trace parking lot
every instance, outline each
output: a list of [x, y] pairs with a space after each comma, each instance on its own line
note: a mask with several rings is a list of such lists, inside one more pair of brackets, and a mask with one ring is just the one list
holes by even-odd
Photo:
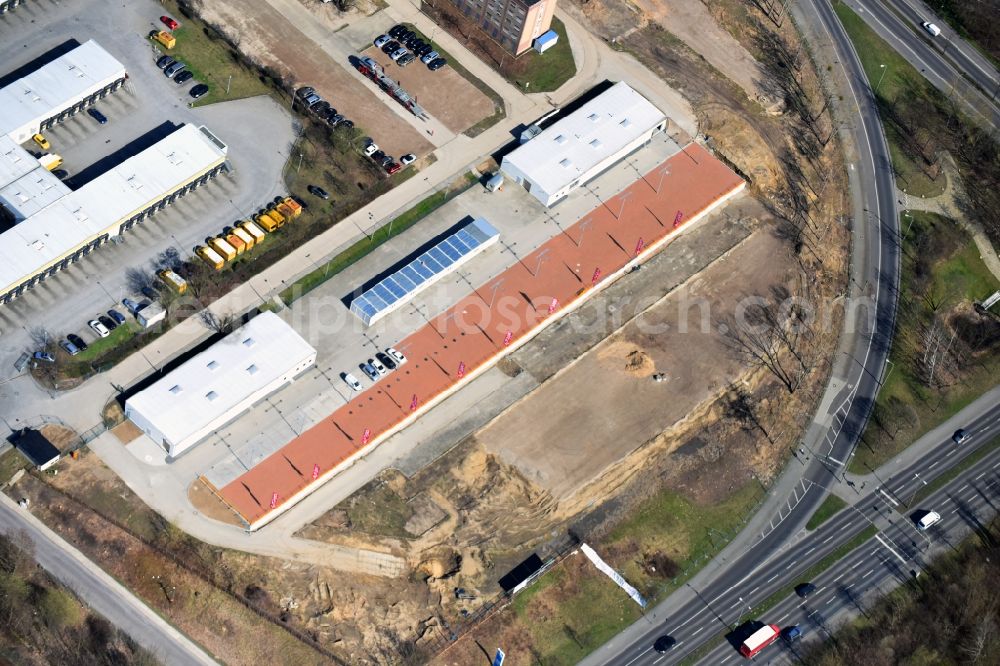
[[[194, 246], [283, 191], [281, 173], [296, 132], [289, 112], [265, 96], [189, 109], [187, 92], [196, 81], [180, 86], [165, 77], [155, 64], [156, 52], [145, 35], [157, 25], [163, 6], [151, 1], [131, 2], [121, 9], [93, 0], [62, 4], [43, 0], [26, 4], [0, 18], [0, 59], [3, 75], [37, 59], [69, 38], [82, 42], [92, 38], [125, 65], [130, 77], [126, 86], [98, 103], [97, 107], [109, 120], [104, 126], [83, 113], [45, 132], [52, 150], [64, 158], [63, 168], [70, 173], [67, 183], [73, 188], [144, 148], [161, 133], [186, 123], [208, 126], [228, 145], [232, 174], [222, 175], [125, 234], [121, 243], [110, 243], [0, 309], [0, 412], [15, 413], [12, 405], [26, 379], [7, 382], [17, 374], [13, 364], [22, 352], [35, 349], [37, 332], [43, 329], [56, 337], [75, 332], [89, 342], [94, 336], [85, 323], [128, 295], [124, 273], [133, 266], [149, 270], [152, 258], [172, 245], [185, 257]], [[17, 411], [24, 412], [23, 395]]]

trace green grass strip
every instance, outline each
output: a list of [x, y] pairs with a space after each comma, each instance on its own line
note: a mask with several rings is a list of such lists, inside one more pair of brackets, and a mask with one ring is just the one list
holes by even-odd
[[822, 504], [818, 508], [810, 518], [806, 525], [806, 529], [811, 531], [815, 529], [831, 517], [847, 506], [847, 503], [839, 497], [833, 494], [829, 494]]

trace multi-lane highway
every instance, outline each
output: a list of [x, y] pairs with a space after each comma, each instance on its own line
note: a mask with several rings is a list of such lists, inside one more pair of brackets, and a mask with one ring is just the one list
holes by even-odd
[[[781, 590], [803, 582], [812, 582], [818, 589], [804, 601], [791, 593], [759, 620], [781, 626], [799, 625], [806, 638], [833, 629], [837, 614], [858, 613], [879, 590], [888, 590], [911, 579], [914, 572], [922, 571], [931, 555], [944, 550], [970, 531], [988, 522], [1000, 497], [1000, 448], [992, 445], [989, 452], [930, 495], [917, 498], [933, 479], [959, 464], [979, 446], [988, 445], [1000, 435], [1000, 405], [967, 427], [973, 438], [959, 447], [948, 438], [930, 455], [874, 485], [855, 504], [834, 516], [813, 533], [762, 567], [745, 582], [724, 595], [706, 600], [720, 616], [716, 617], [706, 607], [672, 627], [669, 620], [662, 629], [678, 638], [681, 651], [687, 646], [682, 637], [696, 633], [716, 638], [740, 620], [750, 620], [747, 610]], [[879, 533], [839, 559], [837, 563], [810, 581], [799, 577], [813, 565], [872, 525]], [[743, 660], [729, 642], [721, 642], [699, 662], [713, 665]], [[912, 518], [915, 511], [936, 510], [943, 520], [924, 532], [918, 531]], [[663, 658], [647, 649], [647, 657], [635, 660], [635, 666], [646, 663], [673, 663], [678, 659], [673, 653]], [[760, 658], [771, 659], [789, 648], [781, 645], [762, 653]]]
[[[898, 221], [890, 156], [870, 87], [853, 47], [827, 0], [803, 0], [795, 11], [817, 37], [832, 44], [846, 84], [840, 116], [857, 120], [844, 129], [855, 156], [850, 165], [851, 186], [860, 200], [854, 211], [851, 296], [874, 306], [874, 315], [869, 322], [854, 322], [854, 330], [846, 332], [841, 348], [850, 361], [842, 377], [832, 380], [812, 426], [805, 436], [815, 454], [793, 485], [783, 487], [786, 494], [771, 498], [763, 510], [778, 513], [758, 535], [747, 530], [736, 539], [750, 548], [724, 563], [701, 589], [685, 588], [670, 596], [640, 620], [589, 656], [582, 664], [623, 664], [651, 659], [653, 642], [666, 628], [649, 620], [653, 617], [691, 618], [695, 612], [707, 612], [703, 600], [722, 597], [741, 587], [796, 536], [823, 500], [853, 452], [883, 378], [895, 324], [899, 272]], [[691, 652], [718, 630], [691, 624], [688, 634], [675, 637], [684, 643], [675, 651], [680, 657]], [[826, 544], [821, 542], [803, 558], [821, 558], [842, 542], [832, 536]], [[769, 585], [780, 585], [777, 576]], [[859, 518], [856, 531], [864, 529]]]
[[945, 32], [934, 38], [921, 27], [922, 22], [928, 20], [929, 12], [912, 7], [907, 0], [845, 0], [845, 4], [860, 16], [872, 29], [940, 91], [962, 103], [973, 119], [995, 128], [1000, 128], [1000, 106], [993, 97], [999, 83], [996, 73], [980, 55], [978, 60], [970, 56], [974, 49], [967, 44], [959, 44], [959, 39], [947, 25], [940, 22], [936, 23]]

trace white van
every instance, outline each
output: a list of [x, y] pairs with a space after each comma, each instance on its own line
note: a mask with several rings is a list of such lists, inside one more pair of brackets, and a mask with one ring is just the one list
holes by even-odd
[[928, 511], [916, 521], [916, 525], [917, 529], [922, 531], [927, 529], [940, 521], [942, 517], [936, 512], [932, 511]]
[[935, 37], [940, 36], [941, 32], [940, 28], [934, 24], [925, 21], [921, 24], [924, 29], [930, 34]]

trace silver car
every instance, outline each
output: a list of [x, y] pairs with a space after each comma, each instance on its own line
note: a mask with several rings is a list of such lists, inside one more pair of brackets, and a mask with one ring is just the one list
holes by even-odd
[[436, 51], [432, 51], [428, 53], [420, 58], [421, 62], [425, 64], [428, 64], [439, 57], [441, 55]]
[[390, 58], [394, 61], [397, 61], [409, 52], [404, 48], [400, 48], [390, 54]]

